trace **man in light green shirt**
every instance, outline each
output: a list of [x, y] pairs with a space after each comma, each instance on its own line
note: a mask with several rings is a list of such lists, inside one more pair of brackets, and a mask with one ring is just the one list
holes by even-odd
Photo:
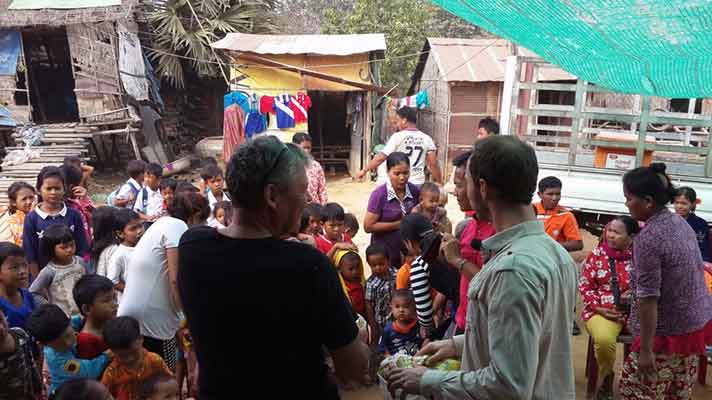
[[570, 332], [573, 315], [569, 312], [574, 307], [577, 280], [575, 264], [567, 252], [547, 235], [541, 222], [537, 222], [530, 202], [537, 183], [538, 167], [535, 154], [531, 147], [511, 136], [495, 136], [478, 141], [468, 165], [468, 195], [474, 209], [490, 215], [498, 233], [483, 243], [483, 254], [488, 262], [472, 280], [468, 290], [468, 307], [465, 333], [448, 340], [431, 343], [421, 350], [421, 354], [431, 355], [430, 364], [446, 358], [461, 358], [462, 371], [449, 372], [420, 368], [403, 369], [391, 368], [385, 373], [390, 389], [442, 399], [575, 399], [575, 394]]

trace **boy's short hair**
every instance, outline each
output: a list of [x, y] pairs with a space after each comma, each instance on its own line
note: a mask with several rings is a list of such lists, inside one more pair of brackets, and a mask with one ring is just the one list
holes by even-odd
[[157, 386], [162, 383], [170, 381], [175, 379], [174, 377], [164, 372], [159, 372], [152, 375], [143, 381], [140, 385], [138, 389], [137, 398], [142, 399], [148, 399], [154, 396]]
[[466, 167], [466, 165], [468, 161], [472, 155], [472, 151], [471, 150], [460, 154], [453, 159], [452, 162], [453, 166], [457, 168], [464, 167]]
[[22, 248], [11, 242], [0, 242], [0, 271], [2, 268], [2, 264], [10, 257], [24, 257], [24, 252]]
[[140, 327], [138, 322], [135, 318], [128, 316], [122, 316], [110, 320], [105, 323], [103, 330], [104, 339], [108, 347], [113, 350], [118, 349], [127, 349], [137, 340], [141, 338]]
[[69, 227], [63, 224], [54, 224], [45, 229], [40, 240], [40, 247], [44, 254], [50, 258], [50, 259], [54, 257], [55, 253], [54, 254], [55, 246], [57, 245], [71, 242], [75, 240], [72, 232]]
[[[63, 164], [60, 168], [65, 178], [65, 183], [68, 187], [67, 189], [80, 185], [83, 176], [82, 175], [81, 169], [75, 166], [71, 165]], [[65, 193], [66, 195], [70, 195], [70, 193]]]
[[490, 135], [498, 135], [500, 132], [500, 128], [499, 124], [496, 120], [491, 117], [487, 117], [479, 121], [478, 128], [482, 128], [486, 130]]
[[337, 203], [328, 203], [322, 207], [321, 212], [321, 222], [334, 221], [345, 221], [345, 213], [343, 208]]
[[94, 379], [84, 378], [75, 378], [66, 381], [57, 389], [53, 396], [49, 396], [51, 400], [75, 400], [79, 399], [86, 400], [92, 400], [96, 398], [97, 394], [96, 388], [101, 387], [101, 383]]
[[42, 304], [31, 313], [26, 322], [26, 327], [30, 334], [39, 341], [43, 343], [51, 342], [62, 336], [70, 324], [70, 320], [62, 309], [58, 306], [54, 304]]
[[548, 177], [542, 178], [538, 184], [538, 189], [539, 193], [544, 193], [545, 190], [555, 188], [561, 189], [563, 185], [562, 186], [562, 181], [558, 178], [554, 176], [550, 176]]
[[145, 172], [146, 168], [146, 163], [142, 160], [130, 160], [127, 164], [127, 173], [131, 178], [136, 179], [138, 175]]
[[293, 143], [298, 145], [305, 141], [307, 141], [312, 142], [312, 138], [308, 133], [302, 132], [297, 132], [292, 138], [292, 143]]
[[104, 276], [95, 274], [89, 274], [83, 276], [76, 282], [72, 292], [74, 300], [81, 314], [84, 315], [83, 306], [87, 305], [91, 306], [99, 295], [103, 293], [114, 291], [114, 284], [110, 279]]
[[163, 174], [163, 168], [160, 164], [154, 163], [150, 163], [146, 166], [145, 171], [146, 173], [155, 176], [159, 178], [161, 178]]
[[417, 110], [414, 108], [405, 106], [400, 108], [396, 112], [399, 117], [407, 120], [408, 122], [415, 123], [417, 122]]
[[494, 135], [477, 141], [474, 147], [473, 154], [469, 164], [469, 173], [474, 180], [483, 179], [491, 187], [497, 189], [497, 200], [513, 204], [529, 205], [537, 186], [538, 164], [533, 148], [516, 137], [509, 135]]
[[177, 187], [178, 183], [175, 179], [171, 178], [164, 178], [166, 179], [162, 179], [159, 186], [159, 190], [163, 191], [164, 190], [169, 188], [173, 191], [175, 192]]
[[73, 166], [79, 168], [81, 167], [82, 162], [80, 158], [76, 156], [66, 156], [63, 161], [63, 165]]
[[348, 231], [353, 233], [352, 237], [359, 230], [360, 226], [357, 219], [354, 214], [350, 213], [345, 213], [344, 216], [344, 222], [346, 227]]
[[372, 256], [379, 255], [383, 255], [386, 259], [390, 258], [388, 256], [388, 252], [385, 246], [381, 243], [371, 243], [366, 249], [365, 254], [367, 259]]
[[200, 163], [201, 168], [204, 168], [209, 165], [213, 165], [218, 166], [218, 162], [214, 157], [210, 157], [210, 156], [202, 159]]
[[415, 298], [411, 290], [407, 289], [397, 289], [392, 292], [391, 296], [391, 300], [392, 302], [396, 299], [401, 299], [405, 300], [410, 304], [415, 305]]
[[196, 186], [189, 182], [183, 181], [179, 181], [181, 182], [178, 182], [175, 190], [175, 194], [177, 195], [182, 192], [199, 193], [199, 189]]
[[438, 196], [440, 195], [440, 189], [438, 185], [432, 182], [425, 182], [421, 187], [421, 195], [424, 193], [430, 193], [434, 194]]
[[218, 177], [218, 176], [223, 177], [223, 171], [216, 165], [209, 165], [204, 168], [203, 169], [201, 173], [201, 178], [206, 181]]

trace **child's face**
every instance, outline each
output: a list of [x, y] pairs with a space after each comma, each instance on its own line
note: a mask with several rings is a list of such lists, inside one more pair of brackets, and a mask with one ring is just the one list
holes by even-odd
[[373, 254], [367, 258], [370, 267], [373, 274], [380, 277], [386, 277], [388, 273], [389, 261], [384, 254]]
[[24, 257], [20, 256], [8, 256], [0, 266], [0, 285], [4, 285], [6, 289], [13, 289], [26, 288], [29, 282], [28, 279], [28, 266]]
[[75, 345], [76, 341], [76, 334], [74, 330], [71, 326], [69, 323], [64, 332], [61, 336], [54, 340], [46, 344], [58, 351], [66, 351], [70, 349]]
[[150, 173], [145, 173], [144, 180], [144, 185], [154, 190], [158, 189], [160, 184], [160, 180], [161, 178], [157, 176]]
[[154, 392], [147, 400], [179, 400], [179, 387], [177, 381], [173, 379], [160, 382], [155, 386]]
[[121, 241], [125, 246], [132, 247], [136, 246], [141, 237], [144, 232], [144, 227], [142, 221], [139, 219], [134, 219], [127, 224], [122, 231], [117, 231], [117, 235]]
[[218, 222], [224, 226], [225, 226], [225, 209], [223, 208], [217, 208], [215, 212], [215, 218]]
[[27, 214], [32, 210], [32, 206], [35, 201], [35, 192], [27, 188], [22, 188], [17, 192], [15, 201], [10, 201], [16, 209], [23, 212]]
[[400, 297], [394, 297], [391, 302], [391, 311], [395, 320], [400, 322], [404, 322], [408, 323], [414, 321], [416, 312], [415, 309], [415, 304], [407, 299]]
[[54, 258], [59, 264], [64, 265], [71, 263], [76, 252], [76, 245], [74, 240], [64, 243], [57, 244], [54, 248]]
[[130, 368], [137, 368], [142, 361], [143, 357], [143, 339], [139, 338], [132, 343], [128, 348], [122, 349], [111, 349], [117, 359], [124, 365]]
[[97, 295], [92, 305], [86, 307], [85, 313], [87, 317], [92, 319], [94, 321], [107, 321], [116, 317], [118, 306], [116, 293], [113, 289], [110, 291], [103, 292]]
[[310, 215], [306, 233], [312, 235], [316, 235], [320, 233], [321, 233], [322, 228], [321, 224], [321, 220], [319, 216], [312, 216]]
[[63, 201], [65, 192], [64, 187], [62, 180], [56, 177], [48, 177], [43, 180], [42, 186], [40, 188], [40, 193], [42, 197], [43, 202], [56, 206], [60, 205]]
[[692, 210], [693, 206], [692, 202], [691, 202], [684, 196], [679, 196], [674, 199], [674, 207], [677, 214], [685, 218], [689, 215]]
[[343, 234], [345, 227], [344, 221], [338, 221], [332, 220], [330, 221], [326, 221], [323, 223], [324, 233], [327, 238], [332, 241], [338, 241], [342, 240]]
[[161, 194], [164, 200], [166, 205], [171, 204], [171, 203], [175, 197], [175, 193], [173, 189], [170, 187], [166, 187], [161, 190]]
[[561, 188], [548, 188], [543, 191], [538, 193], [538, 194], [542, 201], [543, 206], [545, 210], [550, 210], [555, 209], [558, 204], [561, 198]]
[[344, 280], [351, 282], [361, 282], [361, 263], [359, 259], [353, 259], [349, 258], [347, 259], [342, 259], [339, 266], [339, 270]]
[[224, 182], [224, 181], [223, 177], [219, 175], [207, 180], [208, 185], [213, 193], [216, 194], [222, 193]]
[[420, 204], [422, 209], [430, 213], [435, 213], [439, 205], [440, 196], [439, 193], [427, 192], [421, 192], [420, 199]]
[[613, 248], [619, 250], [625, 250], [630, 246], [631, 242], [631, 238], [626, 229], [624, 223], [619, 220], [612, 220], [608, 225], [606, 229], [606, 240], [609, 245]]

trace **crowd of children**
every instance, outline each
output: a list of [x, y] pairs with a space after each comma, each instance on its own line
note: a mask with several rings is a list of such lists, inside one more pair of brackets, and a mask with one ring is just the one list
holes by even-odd
[[[145, 230], [165, 214], [176, 194], [182, 191], [200, 191], [193, 184], [163, 177], [162, 166], [137, 160], [127, 163], [128, 180], [108, 196], [106, 206], [95, 206], [85, 187], [93, 169], [69, 157], [61, 167], [44, 167], [39, 174], [36, 187], [24, 182], [15, 182], [8, 190], [9, 206], [0, 217], [4, 241], [0, 241], [0, 383], [0, 399], [105, 399], [107, 393], [117, 399], [182, 399], [177, 378], [182, 380], [195, 370], [195, 357], [189, 344], [189, 332], [180, 332], [184, 363], [186, 358], [193, 361], [191, 370], [181, 363], [173, 373], [159, 355], [145, 351], [138, 321], [130, 317], [117, 317], [118, 306], [127, 281], [131, 257]], [[206, 160], [203, 171], [203, 195], [210, 200], [213, 227], [228, 226], [233, 215], [229, 196], [223, 190], [222, 172], [214, 160]], [[189, 382], [196, 386], [198, 380], [189, 375]]]

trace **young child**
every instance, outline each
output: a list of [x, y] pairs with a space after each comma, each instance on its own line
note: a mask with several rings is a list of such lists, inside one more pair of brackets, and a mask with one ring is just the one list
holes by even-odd
[[335, 253], [335, 264], [338, 268], [340, 280], [345, 293], [350, 301], [354, 312], [362, 316], [366, 314], [364, 298], [364, 286], [365, 280], [363, 266], [360, 256], [355, 252], [351, 250], [340, 250]]
[[18, 327], [9, 327], [4, 312], [0, 309], [0, 383], [0, 399], [36, 400], [42, 391], [40, 375], [33, 354], [33, 342], [29, 335], [22, 329]]
[[630, 294], [629, 275], [633, 268], [632, 253], [632, 242], [634, 237], [640, 230], [638, 223], [629, 216], [618, 216], [607, 225], [601, 242], [591, 253], [584, 265], [579, 281], [579, 290], [583, 303], [582, 318], [593, 340], [599, 375], [597, 392], [599, 396], [594, 398], [613, 398], [614, 368], [616, 353], [616, 339], [624, 326], [627, 316], [624, 311], [630, 303], [624, 298]]
[[212, 219], [209, 219], [208, 222], [209, 226], [217, 228], [222, 228], [226, 227], [231, 223], [233, 210], [232, 203], [228, 201], [220, 201], [215, 203], [212, 211]]
[[345, 213], [344, 218], [344, 226], [345, 224], [344, 234], [348, 235], [352, 239], [358, 234], [360, 227], [357, 219], [354, 214], [350, 213]]
[[390, 324], [386, 325], [383, 332], [379, 346], [379, 352], [386, 355], [392, 355], [400, 353], [404, 353], [410, 355], [415, 355], [420, 348], [422, 341], [419, 335], [418, 325], [416, 315], [415, 298], [410, 290], [400, 289], [394, 291], [391, 296], [391, 311], [394, 321]]
[[395, 268], [390, 267], [389, 259], [385, 245], [378, 243], [372, 243], [366, 250], [366, 259], [371, 269], [372, 275], [366, 280], [365, 287], [366, 316], [370, 329], [370, 344], [375, 345], [379, 342], [379, 338], [388, 322], [390, 314], [391, 293], [395, 288], [396, 272]]
[[710, 252], [709, 227], [707, 222], [695, 214], [695, 210], [698, 203], [697, 195], [694, 189], [690, 187], [680, 187], [677, 191], [677, 195], [674, 200], [674, 206], [676, 213], [686, 220], [696, 234], [699, 247], [704, 261], [708, 262], [712, 262], [712, 255]]
[[296, 237], [300, 242], [316, 247], [315, 236], [321, 233], [321, 205], [314, 203], [310, 203], [303, 209], [302, 213], [299, 230]]
[[64, 165], [60, 168], [64, 176], [67, 189], [65, 193], [65, 201], [68, 206], [78, 211], [82, 219], [89, 244], [91, 244], [93, 235], [92, 230], [92, 213], [95, 207], [88, 195], [86, 189], [80, 186], [82, 175], [80, 170], [72, 166]]
[[92, 245], [91, 258], [91, 262], [98, 275], [107, 276], [108, 263], [111, 257], [118, 247], [117, 239], [115, 233], [115, 214], [119, 209], [106, 206], [95, 209], [92, 218], [94, 238]]
[[10, 328], [25, 328], [25, 324], [28, 317], [36, 307], [34, 298], [26, 288], [28, 284], [28, 267], [22, 249], [18, 246], [12, 243], [6, 242], [0, 243], [0, 310], [4, 313]]
[[212, 157], [205, 157], [201, 162], [201, 179], [198, 184], [198, 191], [206, 197], [211, 190], [207, 182], [208, 178], [202, 173], [210, 166], [219, 167], [218, 163], [216, 159]]
[[128, 400], [137, 399], [138, 389], [143, 382], [153, 375], [161, 373], [172, 375], [165, 363], [157, 354], [149, 352], [143, 348], [143, 339], [141, 335], [138, 321], [131, 317], [125, 316], [113, 319], [107, 322], [104, 328], [104, 338], [114, 355], [114, 359], [105, 370], [100, 382], [105, 385], [109, 391], [116, 400]]
[[[218, 166], [210, 165], [205, 167], [201, 175], [206, 182], [210, 190], [206, 195], [211, 211], [214, 211], [216, 203], [224, 201], [232, 201], [224, 190], [224, 179], [222, 170]], [[207, 221], [211, 227], [214, 222], [214, 218], [212, 217]]]
[[164, 201], [159, 189], [163, 171], [163, 169], [159, 164], [151, 163], [146, 166], [144, 177], [144, 185], [137, 195], [135, 204], [133, 208], [147, 224], [146, 228], [156, 220], [162, 216], [164, 209]]
[[124, 290], [127, 277], [128, 264], [134, 249], [144, 232], [143, 224], [139, 215], [135, 211], [124, 209], [116, 211], [115, 220], [115, 234], [120, 243], [116, 251], [112, 256], [109, 262], [107, 270], [107, 276], [113, 283], [115, 288], [118, 293], [118, 298], [119, 304]]
[[108, 391], [106, 387], [94, 379], [80, 378], [67, 381], [59, 387], [55, 393], [53, 400], [104, 400], [111, 399], [111, 395]]
[[420, 203], [412, 209], [412, 213], [421, 214], [423, 215], [431, 221], [434, 229], [444, 233], [452, 234], [452, 226], [445, 209], [440, 206], [440, 200], [441, 196], [440, 189], [437, 184], [431, 182], [427, 182], [422, 185], [420, 193]]
[[93, 274], [83, 276], [75, 285], [73, 291], [73, 297], [84, 319], [82, 328], [77, 337], [77, 355], [83, 359], [93, 359], [108, 349], [103, 337], [103, 328], [106, 322], [116, 317], [118, 307], [113, 283], [107, 278], [100, 275]]
[[350, 236], [344, 233], [345, 226], [344, 222], [345, 218], [345, 214], [343, 209], [338, 203], [328, 203], [322, 207], [321, 216], [321, 220], [323, 231], [315, 237], [317, 248], [329, 258], [333, 260], [335, 253], [339, 250], [358, 250], [353, 244]]
[[53, 304], [45, 304], [38, 307], [30, 316], [27, 321], [27, 329], [34, 338], [44, 345], [44, 356], [49, 371], [51, 384], [48, 392], [50, 396], [66, 381], [82, 378], [98, 379], [101, 374], [110, 361], [109, 357], [105, 352], [92, 360], [79, 359], [76, 354], [76, 334], [71, 325], [70, 320], [61, 308]]
[[139, 389], [139, 394], [137, 398], [141, 400], [178, 400], [180, 397], [180, 392], [178, 382], [170, 374], [162, 373], [158, 373], [143, 381]]
[[79, 186], [86, 188], [95, 168], [82, 162], [80, 158], [75, 156], [68, 156], [64, 158], [63, 165], [72, 166], [80, 170], [82, 175], [82, 178], [80, 182]]
[[76, 256], [76, 243], [69, 228], [64, 225], [51, 225], [44, 232], [41, 242], [43, 250], [50, 260], [32, 283], [29, 289], [32, 294], [44, 297], [51, 303], [57, 305], [69, 316], [78, 314], [79, 310], [72, 296], [73, 287], [80, 278], [87, 273], [87, 266], [80, 257]]
[[130, 177], [125, 184], [121, 186], [113, 200], [113, 206], [117, 207], [133, 209], [137, 197], [143, 185], [146, 166], [145, 162], [141, 160], [130, 160], [127, 165], [127, 173]]
[[538, 192], [541, 202], [535, 204], [538, 219], [544, 222], [546, 233], [565, 248], [569, 252], [577, 251], [583, 249], [583, 242], [575, 216], [569, 211], [558, 204], [561, 198], [562, 182], [558, 178], [551, 176], [542, 179], [538, 185]]
[[7, 211], [9, 215], [9, 228], [12, 241], [19, 246], [22, 246], [22, 240], [25, 216], [31, 212], [36, 199], [36, 193], [35, 188], [23, 181], [18, 181], [12, 183], [8, 189], [9, 206]]
[[76, 253], [82, 257], [88, 254], [89, 250], [88, 241], [83, 226], [81, 215], [75, 210], [67, 207], [64, 202], [65, 183], [63, 175], [58, 167], [49, 166], [43, 168], [38, 175], [37, 186], [39, 193], [39, 203], [35, 209], [28, 214], [24, 221], [23, 240], [23, 247], [32, 278], [37, 277], [40, 268], [44, 267], [49, 260], [48, 255], [40, 251], [40, 239], [48, 227], [57, 224], [65, 225], [69, 228], [76, 246]]
[[174, 199], [178, 183], [175, 179], [171, 178], [161, 179], [160, 188], [161, 195], [163, 198], [163, 213], [166, 214], [168, 206]]

